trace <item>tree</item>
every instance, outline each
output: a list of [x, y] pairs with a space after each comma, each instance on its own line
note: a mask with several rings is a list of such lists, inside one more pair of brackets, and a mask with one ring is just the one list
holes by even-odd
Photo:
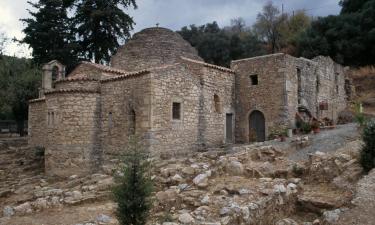
[[362, 137], [364, 144], [362, 148], [360, 161], [365, 171], [365, 172], [369, 172], [371, 169], [375, 168], [375, 120], [368, 122], [365, 128], [364, 128]]
[[278, 52], [281, 48], [282, 43], [281, 42], [281, 32], [282, 26], [286, 19], [286, 15], [280, 13], [279, 9], [274, 6], [272, 2], [268, 2], [263, 8], [263, 13], [258, 13], [256, 22], [253, 27], [254, 30], [258, 35], [264, 41], [269, 45], [270, 51], [272, 53]]
[[5, 33], [0, 30], [0, 58], [3, 55], [6, 44], [8, 40], [8, 38], [7, 38]]
[[118, 206], [116, 214], [121, 225], [145, 225], [147, 220], [148, 213], [151, 207], [150, 196], [152, 192], [152, 183], [150, 175], [150, 165], [148, 159], [148, 153], [135, 136], [131, 136], [128, 143], [123, 160], [124, 165], [121, 170], [122, 176], [117, 176], [118, 185], [113, 189], [114, 196]]
[[56, 59], [67, 65], [68, 69], [74, 66], [77, 61], [77, 55], [76, 51], [78, 47], [75, 42], [74, 34], [71, 31], [71, 27], [70, 20], [67, 15], [67, 8], [72, 5], [72, 0], [40, 0], [36, 3], [28, 2], [36, 11], [35, 12], [28, 10], [32, 18], [21, 19], [26, 25], [24, 30], [25, 36], [20, 42], [28, 44], [33, 49], [32, 54], [34, 62], [40, 65]]
[[375, 63], [375, 0], [360, 1], [354, 0], [341, 1], [342, 9], [340, 15], [334, 16], [322, 17], [312, 22], [311, 26], [304, 32], [303, 31], [298, 39], [298, 45], [299, 55], [310, 58], [319, 55], [326, 55], [331, 57], [336, 61], [343, 64], [353, 66], [358, 66], [371, 65]]
[[135, 8], [137, 7], [135, 0], [77, 0], [76, 13], [73, 20], [74, 22], [74, 31], [77, 35], [79, 39], [79, 43], [82, 48], [81, 56], [89, 60], [93, 60], [97, 63], [104, 63], [109, 62], [111, 56], [117, 49], [120, 45], [120, 42], [125, 40], [130, 37], [130, 32], [133, 28], [134, 22], [132, 18], [122, 10], [132, 6]]
[[21, 59], [14, 57], [3, 56], [0, 60], [0, 110], [1, 108], [0, 118], [5, 119], [15, 119], [17, 123], [17, 128], [20, 136], [24, 136], [24, 121], [27, 120], [28, 114], [28, 100], [32, 99], [37, 97], [40, 84], [41, 71], [33, 64], [31, 60], [25, 59]]

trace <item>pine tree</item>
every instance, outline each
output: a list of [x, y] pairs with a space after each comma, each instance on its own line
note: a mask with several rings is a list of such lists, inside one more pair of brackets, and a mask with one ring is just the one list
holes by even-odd
[[148, 159], [148, 154], [138, 140], [134, 136], [129, 139], [129, 143], [125, 152], [128, 153], [124, 156], [123, 163], [124, 165], [121, 170], [122, 176], [118, 176], [116, 180], [119, 184], [113, 189], [114, 196], [118, 206], [116, 214], [121, 225], [142, 225], [146, 224], [148, 213], [151, 207], [150, 197], [152, 190], [152, 184], [150, 176], [150, 165]]
[[78, 35], [80, 45], [83, 49], [82, 55], [85, 59], [93, 60], [97, 63], [104, 63], [109, 61], [111, 55], [116, 51], [120, 44], [120, 42], [125, 40], [130, 37], [130, 32], [133, 28], [134, 23], [133, 18], [124, 12], [122, 8], [126, 9], [132, 6], [135, 8], [137, 7], [135, 0], [78, 0], [77, 3], [76, 13], [74, 19], [74, 25], [75, 31]]
[[77, 45], [75, 43], [75, 38], [70, 29], [70, 21], [67, 15], [67, 10], [72, 2], [71, 0], [40, 0], [36, 3], [28, 2], [35, 10], [35, 11], [28, 10], [32, 18], [20, 19], [26, 24], [26, 28], [22, 31], [27, 35], [20, 41], [29, 45], [33, 50], [32, 54], [34, 62], [38, 64], [43, 64], [56, 59], [69, 67], [67, 68], [73, 67], [77, 60], [75, 49], [77, 49]]

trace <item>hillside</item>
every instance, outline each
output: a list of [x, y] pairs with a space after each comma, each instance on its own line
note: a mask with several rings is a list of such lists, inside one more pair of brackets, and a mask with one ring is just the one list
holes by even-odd
[[363, 67], [359, 69], [353, 69], [350, 71], [350, 75], [353, 80], [353, 83], [355, 86], [357, 96], [356, 97], [356, 101], [361, 102], [363, 103], [364, 111], [367, 114], [375, 115], [375, 67], [371, 66], [372, 67], [368, 66], [369, 67]]

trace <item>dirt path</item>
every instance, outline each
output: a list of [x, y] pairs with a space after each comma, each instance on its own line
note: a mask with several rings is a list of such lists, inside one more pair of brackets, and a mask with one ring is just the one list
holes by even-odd
[[301, 149], [289, 155], [289, 159], [298, 161], [299, 160], [307, 160], [309, 153], [313, 153], [318, 151], [323, 152], [332, 152], [344, 146], [349, 142], [353, 141], [359, 138], [359, 133], [356, 124], [348, 124], [344, 125], [339, 125], [336, 129], [330, 130], [322, 131], [318, 134], [314, 135], [309, 135], [309, 139], [311, 140], [311, 145]]

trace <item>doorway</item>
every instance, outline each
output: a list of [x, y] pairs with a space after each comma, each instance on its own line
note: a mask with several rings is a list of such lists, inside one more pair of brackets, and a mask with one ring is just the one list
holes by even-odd
[[226, 115], [226, 143], [233, 143], [233, 114], [231, 113], [227, 114]]
[[254, 110], [249, 116], [249, 141], [264, 142], [265, 140], [265, 118], [263, 113], [257, 110]]

